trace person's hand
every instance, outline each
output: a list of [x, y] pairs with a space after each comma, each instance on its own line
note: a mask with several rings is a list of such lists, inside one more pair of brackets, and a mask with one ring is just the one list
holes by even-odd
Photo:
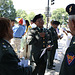
[[72, 32], [67, 30], [67, 33], [71, 33]]
[[40, 34], [41, 37], [45, 37], [45, 33], [43, 32], [41, 33]]
[[47, 48], [47, 50], [51, 50], [53, 46], [54, 45], [48, 45]]
[[62, 31], [65, 33], [65, 30]]
[[58, 38], [61, 38], [61, 35], [58, 35]]
[[64, 37], [62, 35], [58, 35], [58, 38], [61, 39]]

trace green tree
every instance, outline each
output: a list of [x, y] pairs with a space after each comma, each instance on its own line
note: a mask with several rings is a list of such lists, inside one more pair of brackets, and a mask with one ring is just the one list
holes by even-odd
[[[68, 18], [68, 15], [64, 9], [62, 8], [58, 8], [60, 9], [57, 9], [52, 12], [51, 19], [53, 19], [59, 21], [60, 21], [61, 24], [63, 24], [63, 20], [65, 25]], [[63, 17], [63, 15], [64, 15], [64, 16]]]
[[43, 14], [44, 24], [46, 24], [46, 18], [45, 14]]
[[24, 10], [20, 9], [16, 11], [16, 17], [20, 17], [24, 19], [27, 19], [27, 14]]
[[33, 13], [32, 11], [28, 16], [28, 20], [30, 21], [31, 19], [32, 21], [35, 15], [34, 11]]
[[13, 2], [10, 0], [0, 0], [0, 17], [5, 17], [11, 19], [15, 19], [16, 15], [16, 10], [14, 8]]

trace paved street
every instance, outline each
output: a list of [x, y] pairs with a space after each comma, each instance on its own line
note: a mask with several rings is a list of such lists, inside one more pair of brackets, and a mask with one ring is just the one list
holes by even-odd
[[[56, 55], [59, 55], [56, 57], [54, 61], [54, 65], [56, 66], [54, 68], [55, 70], [49, 70], [49, 69], [46, 69], [46, 72], [45, 75], [59, 75], [60, 67], [61, 67], [61, 64], [64, 57], [64, 54], [63, 54], [63, 48], [64, 48], [64, 45], [66, 45], [64, 43], [65, 42], [65, 39], [61, 40], [58, 41], [58, 46], [60, 47], [57, 49], [57, 54]], [[58, 58], [56, 59], [56, 58]], [[57, 59], [59, 59], [57, 60]]]

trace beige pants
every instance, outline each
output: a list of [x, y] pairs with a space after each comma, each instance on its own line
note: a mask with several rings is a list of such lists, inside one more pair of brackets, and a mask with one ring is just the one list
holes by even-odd
[[24, 57], [26, 58], [24, 59], [29, 59], [30, 57], [31, 46], [29, 45], [27, 45], [27, 39], [23, 37], [21, 41], [21, 51], [24, 51], [22, 52], [23, 56]]
[[20, 51], [21, 43], [21, 39], [19, 38], [13, 38], [12, 40], [11, 38], [11, 43], [10, 43], [12, 46], [14, 50], [17, 54], [19, 57], [20, 55]]

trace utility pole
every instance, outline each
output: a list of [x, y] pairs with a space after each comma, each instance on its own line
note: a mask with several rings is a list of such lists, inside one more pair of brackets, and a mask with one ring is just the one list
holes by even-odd
[[47, 27], [48, 29], [49, 17], [49, 8], [50, 10], [49, 4], [49, 0], [48, 1], [47, 12], [47, 16], [46, 14], [47, 18]]
[[49, 11], [50, 9], [49, 4], [49, 0], [48, 1], [48, 3], [46, 8], [45, 9], [46, 11], [45, 12], [47, 24], [46, 28], [48, 28], [49, 18]]
[[51, 1], [49, 2], [49, 0], [48, 0], [48, 3], [47, 5], [45, 14], [47, 18], [47, 26], [46, 27], [48, 28], [49, 19], [51, 12], [50, 14], [50, 9], [49, 4], [51, 2], [51, 5], [53, 5], [55, 0], [50, 0]]

